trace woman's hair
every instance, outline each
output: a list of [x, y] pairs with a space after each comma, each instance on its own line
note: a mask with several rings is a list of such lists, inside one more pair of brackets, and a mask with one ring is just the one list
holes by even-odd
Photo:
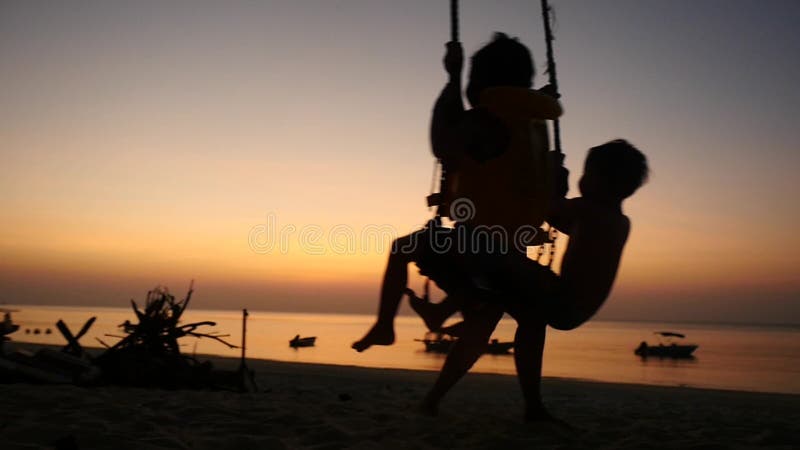
[[477, 106], [480, 92], [489, 87], [504, 86], [531, 87], [534, 74], [534, 67], [531, 54], [527, 47], [521, 43], [515, 38], [511, 38], [504, 33], [496, 32], [490, 42], [476, 52], [472, 57], [468, 85], [466, 90], [467, 98], [473, 106]]

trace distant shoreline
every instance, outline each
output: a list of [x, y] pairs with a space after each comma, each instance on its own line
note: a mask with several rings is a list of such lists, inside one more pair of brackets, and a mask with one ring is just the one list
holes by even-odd
[[[600, 318], [592, 319], [591, 323], [620, 323], [663, 324], [732, 327], [767, 328], [773, 329], [778, 328], [796, 330], [800, 331], [800, 323], [754, 322], [704, 321], [682, 320], [630, 319]], [[97, 305], [52, 305], [30, 304], [0, 304], [0, 308], [16, 309], [31, 308], [54, 309], [73, 309], [80, 310], [91, 309], [130, 310], [130, 304], [119, 306]], [[250, 313], [279, 314], [298, 314], [342, 316], [365, 316], [372, 317], [375, 312], [341, 312], [319, 311], [293, 311], [253, 309], [247, 308]], [[192, 313], [212, 311], [235, 314], [241, 314], [241, 309], [208, 308], [198, 307], [191, 307]], [[401, 309], [398, 315], [402, 317], [416, 317], [415, 313]], [[504, 320], [513, 320], [506, 316]]]

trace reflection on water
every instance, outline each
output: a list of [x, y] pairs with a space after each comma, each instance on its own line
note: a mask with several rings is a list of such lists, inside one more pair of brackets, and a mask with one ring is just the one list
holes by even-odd
[[[773, 392], [800, 393], [800, 330], [793, 328], [596, 321], [570, 332], [548, 331], [544, 368], [545, 376], [575, 378], [602, 381], [667, 385], [677, 385]], [[362, 315], [304, 314], [251, 312], [248, 322], [248, 357], [298, 362], [430, 370], [439, 370], [445, 356], [424, 352], [424, 344], [413, 340], [424, 336], [425, 328], [417, 317], [399, 317], [396, 326], [397, 341], [392, 347], [374, 347], [359, 355], [349, 345], [364, 334], [372, 322], [372, 317]], [[85, 346], [100, 347], [100, 340], [112, 345], [119, 339], [108, 335], [122, 335], [118, 325], [134, 318], [132, 310], [117, 308], [66, 308], [21, 306], [13, 319], [22, 327], [12, 338], [21, 341], [62, 345], [64, 341], [53, 325], [62, 318], [72, 330], [78, 330], [90, 316], [97, 316], [98, 320], [80, 342]], [[681, 360], [650, 358], [643, 360], [632, 353], [641, 341], [654, 342], [653, 330], [672, 329], [686, 333], [688, 340], [700, 345], [695, 359]], [[216, 331], [228, 334], [233, 343], [241, 340], [241, 312], [190, 310], [184, 314], [185, 322], [212, 320], [217, 322]], [[184, 338], [181, 343], [183, 352], [237, 357], [239, 353], [213, 341]], [[475, 366], [474, 371], [509, 374], [516, 373], [512, 355], [485, 355]], [[515, 322], [503, 319], [493, 336], [503, 341], [513, 339]], [[288, 341], [298, 334], [302, 336], [317, 336], [316, 346], [307, 348], [291, 348]], [[53, 334], [24, 334], [26, 329], [54, 329]]]

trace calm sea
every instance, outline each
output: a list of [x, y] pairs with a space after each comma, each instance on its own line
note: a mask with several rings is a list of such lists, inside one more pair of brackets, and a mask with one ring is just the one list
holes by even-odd
[[[544, 365], [544, 376], [628, 383], [698, 387], [800, 394], [800, 327], [714, 325], [595, 321], [571, 332], [548, 331]], [[423, 337], [425, 328], [417, 317], [399, 317], [396, 324], [397, 340], [393, 347], [374, 347], [360, 354], [350, 349], [350, 344], [366, 332], [373, 320], [372, 316], [352, 315], [251, 312], [248, 322], [248, 357], [285, 361], [390, 368], [438, 370], [443, 362], [443, 356], [423, 352], [424, 345], [414, 339]], [[126, 320], [136, 321], [132, 310], [119, 308], [50, 307], [18, 306], [13, 318], [22, 328], [11, 337], [16, 341], [61, 345], [65, 342], [53, 324], [62, 318], [75, 334], [87, 319], [97, 315], [96, 322], [81, 342], [85, 346], [100, 346], [98, 338], [111, 345], [119, 339], [108, 335], [121, 335], [118, 325]], [[653, 332], [663, 330], [679, 331], [687, 335], [686, 342], [700, 345], [693, 360], [641, 360], [632, 351], [641, 341], [658, 342]], [[241, 337], [241, 311], [191, 310], [184, 315], [184, 322], [214, 320], [218, 326], [207, 329], [230, 335], [230, 341], [239, 344]], [[210, 339], [182, 338], [183, 352], [235, 357], [240, 353]], [[485, 355], [472, 370], [479, 372], [515, 374], [513, 355]], [[512, 340], [516, 323], [503, 319], [493, 336], [501, 341]], [[295, 349], [288, 347], [288, 340], [297, 335], [318, 337], [315, 347]], [[49, 327], [53, 334], [44, 334]]]

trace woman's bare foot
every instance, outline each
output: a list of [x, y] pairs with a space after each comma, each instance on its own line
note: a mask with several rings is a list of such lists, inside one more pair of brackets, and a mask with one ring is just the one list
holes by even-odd
[[563, 429], [570, 430], [574, 430], [574, 427], [568, 423], [551, 415], [549, 411], [544, 408], [544, 406], [537, 406], [537, 407], [525, 409], [525, 422], [530, 423], [546, 423], [551, 424]]
[[431, 401], [426, 397], [423, 401], [418, 407], [417, 410], [420, 414], [432, 417], [436, 417], [438, 414], [438, 405], [434, 402]]
[[362, 339], [353, 343], [351, 347], [357, 351], [362, 352], [370, 347], [374, 345], [379, 345], [386, 346], [394, 344], [395, 337], [394, 330], [389, 326], [384, 326], [376, 323]]
[[436, 304], [431, 302], [426, 298], [422, 298], [416, 295], [414, 291], [410, 289], [406, 289], [405, 293], [409, 298], [409, 303], [412, 308], [423, 320], [427, 328], [431, 331], [436, 331], [440, 330], [443, 324], [450, 315], [450, 313], [443, 303]]

